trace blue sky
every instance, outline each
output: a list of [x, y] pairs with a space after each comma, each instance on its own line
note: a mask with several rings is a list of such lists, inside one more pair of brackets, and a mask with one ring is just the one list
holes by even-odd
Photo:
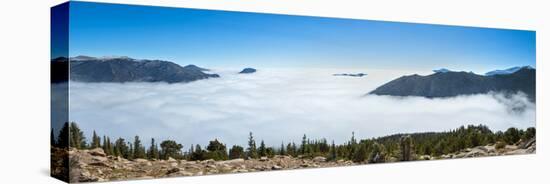
[[448, 68], [454, 70], [463, 70], [481, 72], [494, 69], [501, 69], [513, 66], [528, 65], [535, 66], [535, 31], [495, 29], [374, 21], [266, 14], [174, 8], [91, 3], [83, 2], [71, 2], [70, 13], [70, 56], [84, 55], [95, 56], [126, 56], [143, 59], [159, 59], [172, 61], [182, 65], [191, 64], [207, 67], [317, 67], [423, 69]]

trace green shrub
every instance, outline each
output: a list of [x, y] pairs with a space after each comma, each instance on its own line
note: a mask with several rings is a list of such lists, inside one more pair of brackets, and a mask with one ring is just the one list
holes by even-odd
[[506, 142], [505, 142], [500, 141], [496, 143], [495, 147], [498, 151], [498, 149], [502, 149], [505, 148], [506, 144]]

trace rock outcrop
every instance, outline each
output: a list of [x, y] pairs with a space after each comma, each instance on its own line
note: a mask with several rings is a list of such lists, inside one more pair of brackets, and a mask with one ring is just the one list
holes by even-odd
[[478, 157], [493, 156], [510, 155], [514, 155], [529, 154], [536, 153], [536, 141], [534, 138], [526, 141], [520, 141], [520, 143], [516, 145], [507, 145], [503, 148], [497, 150], [496, 145], [479, 146], [472, 148], [467, 148], [457, 153], [443, 155], [438, 158], [444, 159], [455, 158], [469, 158]]
[[221, 161], [210, 160], [196, 161], [191, 161], [171, 159], [163, 160], [153, 160], [139, 159], [129, 160], [119, 157], [107, 156], [101, 148], [90, 150], [80, 150], [72, 149], [69, 151], [71, 163], [70, 178], [70, 182], [87, 182], [138, 179], [159, 178], [181, 176], [195, 176], [212, 174], [237, 173], [276, 170], [307, 168], [330, 167], [338, 166], [355, 165], [356, 163], [341, 160], [337, 162], [335, 161], [327, 162], [325, 157], [315, 157], [311, 159], [277, 155], [271, 158], [267, 157], [262, 157], [258, 159], [252, 159], [246, 160], [241, 158], [237, 159]]
[[[285, 156], [277, 155], [271, 158], [267, 157], [262, 157], [258, 159], [237, 159], [221, 161], [210, 160], [194, 161], [178, 160], [171, 158], [164, 160], [154, 160], [140, 159], [128, 160], [120, 157], [110, 156], [106, 155], [100, 147], [92, 150], [80, 150], [72, 149], [68, 150], [70, 170], [69, 176], [71, 182], [85, 182], [106, 181], [136, 179], [145, 179], [169, 177], [182, 176], [194, 176], [214, 174], [235, 173], [262, 171], [279, 170], [344, 166], [363, 164], [368, 162], [355, 163], [349, 160], [328, 160], [324, 157], [318, 156], [313, 158]], [[536, 152], [536, 143], [535, 139], [523, 141], [516, 145], [507, 145], [503, 148], [497, 150], [494, 145], [481, 146], [465, 149], [457, 153], [438, 156], [423, 155], [418, 157], [413, 154], [411, 138], [407, 136], [402, 137], [401, 147], [408, 151], [402, 152], [401, 158], [397, 159], [384, 159], [384, 152], [378, 152], [370, 156], [369, 164], [385, 162], [398, 162], [399, 160], [429, 160], [455, 158], [465, 158], [489, 156], [527, 154]]]

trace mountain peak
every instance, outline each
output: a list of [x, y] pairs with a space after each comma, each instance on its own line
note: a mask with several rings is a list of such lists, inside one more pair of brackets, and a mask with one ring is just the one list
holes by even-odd
[[512, 67], [507, 69], [501, 70], [495, 70], [485, 73], [485, 76], [502, 75], [506, 75], [514, 73], [522, 69], [534, 69], [533, 67], [529, 66], [515, 66], [517, 67]]
[[530, 101], [536, 101], [535, 88], [535, 71], [526, 67], [520, 67], [517, 71], [509, 75], [503, 75], [496, 77], [479, 75], [467, 72], [456, 72], [438, 73], [426, 76], [414, 75], [402, 76], [383, 85], [370, 92], [370, 94], [397, 96], [421, 96], [431, 98], [448, 97], [452, 97], [460, 95], [483, 94], [491, 92], [516, 93], [521, 91], [527, 95]]
[[252, 68], [245, 68], [240, 72], [238, 73], [242, 74], [246, 74], [255, 73], [256, 71], [256, 69]]

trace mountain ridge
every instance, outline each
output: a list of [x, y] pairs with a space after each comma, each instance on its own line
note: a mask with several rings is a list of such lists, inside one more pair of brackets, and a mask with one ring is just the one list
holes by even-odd
[[368, 93], [368, 94], [397, 96], [421, 96], [429, 98], [450, 97], [461, 95], [482, 94], [492, 92], [503, 92], [507, 94], [521, 92], [525, 93], [532, 102], [536, 101], [535, 89], [536, 77], [536, 70], [532, 68], [522, 68], [509, 75], [493, 75], [489, 76], [481, 75], [469, 72], [439, 72], [425, 76], [421, 76], [417, 74], [403, 76], [393, 80], [383, 85]]
[[194, 65], [188, 65], [183, 67], [175, 63], [169, 61], [141, 59], [140, 60], [127, 57], [107, 57], [99, 58], [87, 56], [78, 56], [69, 59], [70, 65], [70, 80], [85, 82], [114, 82], [118, 83], [129, 82], [165, 82], [169, 83], [190, 82], [203, 79], [214, 78], [218, 78], [219, 74], [211, 74], [203, 73], [208, 70]]

